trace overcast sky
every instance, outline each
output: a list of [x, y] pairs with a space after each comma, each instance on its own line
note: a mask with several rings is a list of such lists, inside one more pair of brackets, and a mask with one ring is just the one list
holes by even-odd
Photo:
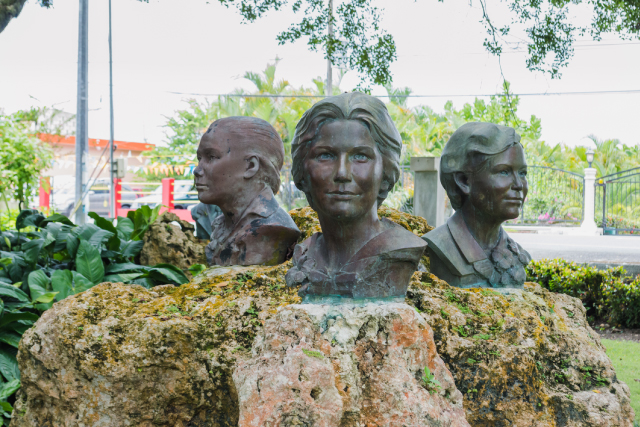
[[[246, 71], [260, 71], [277, 56], [281, 58], [276, 77], [288, 79], [294, 86], [311, 85], [311, 80], [326, 73], [326, 64], [320, 53], [309, 52], [304, 41], [279, 47], [274, 37], [295, 18], [290, 12], [273, 13], [253, 24], [243, 25], [235, 9], [227, 9], [213, 0], [150, 0], [149, 4], [131, 0], [113, 0], [115, 129], [116, 139], [163, 144], [166, 118], [184, 106], [189, 94], [223, 94], [239, 87], [251, 90], [253, 85], [241, 78]], [[614, 91], [637, 91], [628, 93], [569, 95], [522, 96], [519, 115], [526, 117], [534, 114], [542, 119], [543, 137], [549, 143], [562, 142], [571, 145], [585, 142], [584, 138], [591, 133], [602, 139], [617, 138], [627, 144], [640, 144], [638, 129], [640, 111], [640, 41], [624, 42], [608, 34], [601, 43], [585, 40], [578, 41], [575, 55], [560, 81], [526, 70], [524, 45], [514, 45], [502, 56], [502, 68], [515, 93], [540, 93]], [[485, 37], [477, 1], [377, 0], [385, 9], [383, 25], [396, 39], [398, 59], [392, 66], [395, 87], [411, 87], [415, 95], [446, 95], [433, 98], [411, 98], [411, 105], [426, 104], [440, 112], [449, 98], [457, 108], [474, 99], [454, 95], [494, 93], [500, 91], [502, 79], [498, 59], [484, 51], [482, 44]], [[0, 35], [0, 108], [8, 112], [35, 106], [52, 106], [75, 113], [77, 66], [78, 0], [54, 0], [54, 9], [45, 9], [29, 0], [21, 14]], [[107, 0], [90, 0], [89, 44], [89, 133], [92, 138], [109, 138]], [[489, 0], [489, 11], [497, 19], [505, 19], [504, 5], [495, 0]], [[352, 72], [345, 75], [341, 88], [350, 89], [358, 84], [358, 76]], [[511, 41], [518, 41], [521, 34], [516, 27]], [[373, 93], [384, 94], [384, 89], [376, 88]]]

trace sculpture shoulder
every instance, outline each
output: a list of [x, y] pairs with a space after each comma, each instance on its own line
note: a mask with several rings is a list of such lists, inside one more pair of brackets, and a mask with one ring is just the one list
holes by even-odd
[[438, 248], [443, 249], [450, 246], [451, 244], [456, 245], [446, 223], [434, 229], [422, 236], [422, 239], [427, 242], [430, 248], [434, 249]]
[[296, 232], [299, 237], [300, 232], [297, 226], [289, 214], [280, 207], [278, 207], [271, 215], [255, 220], [259, 223], [261, 227], [277, 229], [279, 227], [284, 229], [288, 229]]
[[456, 275], [472, 274], [473, 268], [464, 257], [457, 245], [446, 223], [425, 234], [421, 237], [427, 242], [429, 251], [434, 254], [448, 267], [450, 271]]

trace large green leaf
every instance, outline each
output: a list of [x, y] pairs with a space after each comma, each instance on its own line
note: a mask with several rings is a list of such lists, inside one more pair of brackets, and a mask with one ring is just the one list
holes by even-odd
[[[89, 215], [95, 221], [95, 225], [108, 232], [112, 233], [107, 242], [107, 247], [111, 250], [118, 250], [120, 247], [120, 239], [118, 236], [118, 231], [114, 226], [111, 221], [98, 215], [98, 214], [94, 212], [90, 212]], [[92, 240], [95, 237], [93, 236], [91, 240], [90, 238], [90, 243], [97, 243]]]
[[5, 400], [14, 393], [20, 388], [20, 380], [16, 379], [0, 385], [0, 400]]
[[125, 272], [140, 271], [147, 271], [148, 267], [128, 262], [122, 263], [112, 264], [108, 265], [105, 272], [109, 274]]
[[[108, 241], [113, 237], [115, 237], [115, 234], [106, 230], [101, 229], [97, 231], [88, 239], [89, 243], [94, 246], [99, 247], [103, 242], [107, 242]], [[119, 246], [119, 242], [118, 240], [118, 244]]]
[[12, 353], [4, 349], [0, 349], [0, 372], [4, 377], [7, 381], [18, 380], [20, 379], [20, 373], [18, 365], [15, 354]]
[[77, 236], [71, 233], [70, 232], [67, 236], [66, 241], [66, 248], [68, 253], [70, 257], [75, 258], [76, 256], [80, 240]]
[[18, 345], [21, 338], [21, 336], [13, 332], [4, 331], [0, 331], [0, 342], [3, 342], [7, 344], [16, 348], [18, 348]]
[[28, 277], [28, 284], [30, 287], [35, 284], [44, 289], [45, 291], [49, 287], [50, 281], [49, 277], [45, 274], [43, 270], [37, 270], [30, 273]]
[[23, 320], [31, 321], [36, 322], [39, 318], [39, 316], [33, 313], [27, 312], [16, 312], [12, 313], [5, 313], [0, 319], [0, 328], [4, 327], [4, 326], [16, 321]]
[[94, 284], [101, 283], [105, 275], [105, 271], [99, 250], [88, 242], [83, 240], [79, 245], [76, 257], [76, 270]]
[[73, 294], [75, 294], [86, 291], [95, 285], [95, 283], [93, 283], [88, 279], [81, 274], [74, 271], [72, 271], [73, 278], [74, 282], [73, 287]]
[[46, 218], [36, 210], [32, 209], [26, 209], [22, 210], [16, 219], [16, 229], [20, 230], [29, 226], [38, 227], [41, 222]]
[[14, 298], [22, 302], [29, 302], [29, 297], [26, 293], [19, 289], [13, 286], [0, 282], [0, 296], [5, 296]]
[[117, 282], [128, 283], [144, 274], [143, 272], [138, 272], [136, 273], [123, 273], [108, 275], [104, 277], [104, 282], [112, 282], [116, 283]]
[[29, 283], [29, 289], [31, 294], [31, 298], [33, 303], [40, 303], [47, 304], [53, 301], [54, 297], [55, 299], [56, 292], [47, 292], [47, 290], [39, 285]]
[[53, 214], [43, 220], [40, 224], [41, 228], [45, 226], [49, 223], [60, 223], [71, 226], [75, 226], [75, 224], [69, 219], [63, 215], [59, 214]]
[[74, 294], [73, 289], [73, 276], [71, 270], [56, 270], [52, 275], [52, 285], [53, 291], [57, 292], [56, 299], [58, 302], [64, 299], [68, 296]]
[[131, 240], [122, 242], [120, 249], [123, 257], [128, 258], [138, 255], [141, 251], [144, 245], [144, 241], [136, 241]]
[[119, 237], [124, 240], [128, 240], [131, 238], [131, 234], [134, 230], [134, 224], [132, 220], [128, 218], [119, 216], [117, 219], [116, 229]]
[[158, 264], [148, 270], [148, 276], [155, 281], [163, 283], [175, 284], [179, 285], [181, 284], [188, 283], [188, 279], [181, 270], [174, 266], [170, 264]]
[[45, 239], [34, 239], [22, 245], [22, 250], [24, 253], [24, 258], [29, 264], [34, 265], [37, 261], [41, 250], [45, 242]]

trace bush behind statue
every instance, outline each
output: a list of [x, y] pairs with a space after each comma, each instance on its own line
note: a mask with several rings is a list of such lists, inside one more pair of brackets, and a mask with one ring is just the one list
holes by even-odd
[[602, 319], [613, 325], [617, 325], [632, 328], [640, 327], [640, 274], [634, 279], [626, 274], [624, 268], [618, 267], [601, 270], [595, 267], [579, 264], [561, 259], [544, 260], [532, 261], [527, 268], [528, 280], [535, 282], [552, 291], [567, 294], [581, 299], [592, 321], [596, 319]]

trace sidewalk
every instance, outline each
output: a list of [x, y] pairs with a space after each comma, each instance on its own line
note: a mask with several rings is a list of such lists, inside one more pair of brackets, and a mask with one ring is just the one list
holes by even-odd
[[536, 260], [543, 259], [563, 258], [572, 261], [597, 265], [598, 267], [623, 265], [628, 272], [634, 274], [640, 274], [640, 236], [576, 236], [561, 234], [539, 234], [510, 232], [509, 235], [531, 254], [532, 258]]

